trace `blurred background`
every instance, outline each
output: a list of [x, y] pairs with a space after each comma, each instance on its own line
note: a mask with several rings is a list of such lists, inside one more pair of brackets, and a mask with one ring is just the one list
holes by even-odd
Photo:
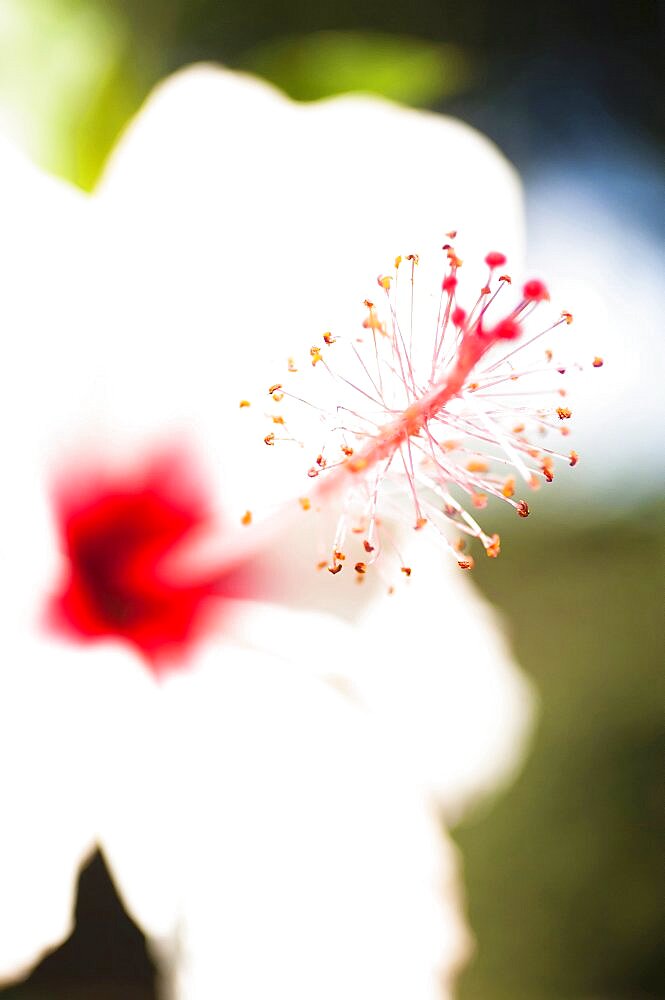
[[[479, 947], [459, 986], [460, 1000], [633, 1000], [664, 997], [662, 856], [665, 792], [662, 779], [665, 744], [663, 663], [664, 479], [661, 295], [665, 251], [663, 42], [665, 6], [657, 0], [558, 0], [554, 3], [428, 0], [400, 4], [374, 0], [280, 0], [0, 0], [0, 125], [44, 168], [91, 190], [117, 137], [157, 81], [184, 64], [206, 59], [259, 73], [301, 101], [359, 89], [454, 115], [486, 132], [516, 165], [526, 184], [530, 266], [544, 275], [580, 321], [580, 337], [606, 358], [602, 388], [580, 415], [583, 467], [540, 501], [527, 526], [494, 512], [506, 556], [478, 567], [476, 581], [505, 616], [519, 659], [541, 692], [541, 719], [523, 772], [509, 791], [453, 831], [464, 857], [470, 919]], [[98, 856], [81, 877], [76, 933], [20, 986], [0, 991], [3, 1000], [69, 998], [145, 1000], [154, 996], [153, 971], [138, 930], [127, 920]]]

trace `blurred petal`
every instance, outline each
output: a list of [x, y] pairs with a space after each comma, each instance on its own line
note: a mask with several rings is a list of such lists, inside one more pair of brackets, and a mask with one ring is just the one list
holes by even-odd
[[0, 317], [3, 334], [3, 363], [0, 369], [0, 436], [3, 478], [0, 507], [3, 529], [0, 537], [0, 624], [4, 641], [0, 666], [0, 798], [3, 810], [0, 832], [0, 978], [19, 975], [70, 932], [77, 871], [94, 841], [94, 811], [90, 790], [95, 757], [93, 678], [102, 653], [90, 658], [51, 643], [38, 634], [41, 603], [58, 558], [49, 514], [46, 487], [49, 441], [54, 427], [73, 404], [71, 333], [74, 311], [84, 307], [86, 279], [76, 261], [85, 231], [84, 200], [68, 187], [44, 176], [0, 139], [0, 214], [4, 223], [0, 259], [3, 276]]
[[[144, 262], [129, 313], [118, 320], [117, 329], [131, 344], [131, 373], [122, 365], [122, 411], [114, 414], [114, 427], [125, 427], [129, 436], [164, 427], [193, 430], [202, 446], [220, 505], [233, 512], [232, 525], [247, 508], [302, 492], [301, 459], [273, 455], [237, 400], [249, 394], [261, 418], [264, 393], [274, 379], [265, 360], [277, 356], [280, 371], [293, 346], [310, 343], [322, 330], [359, 322], [356, 308], [373, 287], [379, 266], [402, 249], [439, 250], [449, 226], [459, 225], [466, 250], [481, 259], [490, 248], [521, 256], [521, 197], [513, 171], [488, 141], [463, 124], [437, 115], [408, 111], [377, 99], [350, 97], [306, 105], [292, 103], [271, 87], [253, 78], [202, 65], [177, 74], [158, 88], [118, 146], [99, 192], [99, 209], [122, 228], [130, 222]], [[281, 598], [362, 620], [362, 639], [375, 651], [347, 669], [372, 708], [397, 726], [416, 730], [412, 744], [418, 772], [456, 815], [466, 800], [508, 774], [518, 758], [527, 726], [529, 695], [485, 606], [463, 579], [420, 545], [413, 554], [417, 569], [408, 598], [385, 602], [383, 587], [358, 588], [313, 574], [316, 552], [315, 529], [302, 519], [283, 524], [273, 549], [272, 579]], [[433, 634], [444, 600], [448, 617], [445, 637], [438, 642]], [[419, 284], [438, 281], [424, 263]], [[140, 401], [150, 383], [149, 406]], [[158, 375], [148, 375], [158, 354]]]
[[0, 437], [4, 488], [0, 493], [0, 517], [5, 528], [0, 536], [0, 605], [13, 623], [19, 615], [30, 628], [44, 590], [52, 581], [57, 554], [48, 506], [48, 478], [55, 449], [66, 450], [72, 426], [85, 426], [86, 401], [96, 393], [88, 359], [94, 352], [94, 325], [90, 323], [91, 284], [88, 263], [91, 231], [85, 198], [66, 185], [46, 177], [0, 139], [0, 215], [4, 223], [0, 250], [3, 287], [0, 299], [0, 324], [3, 334], [3, 363], [0, 369]]
[[108, 739], [107, 720], [111, 729], [118, 727], [113, 711], [122, 699], [114, 700], [116, 667], [122, 658], [114, 648], [85, 653], [41, 639], [17, 639], [7, 627], [3, 633], [5, 644], [0, 680], [0, 800], [2, 804], [2, 824], [0, 830], [0, 981], [24, 975], [49, 950], [66, 938], [73, 928], [73, 913], [79, 868], [93, 847], [96, 837], [100, 765]]
[[[365, 709], [373, 725], [383, 728], [384, 740], [402, 759], [404, 768], [425, 791], [434, 792], [448, 822], [457, 822], [466, 809], [511, 780], [521, 762], [534, 719], [535, 692], [512, 658], [499, 620], [465, 575], [440, 552], [424, 549], [414, 541], [404, 552], [416, 568], [410, 579], [391, 596], [367, 595], [361, 603], [354, 579], [336, 599], [348, 601], [349, 624], [318, 609], [324, 607], [318, 588], [307, 615], [278, 606], [262, 606], [263, 628], [255, 628], [255, 606], [237, 604], [229, 623], [230, 634], [244, 646], [290, 658], [336, 686]], [[355, 592], [354, 618], [349, 614]], [[327, 573], [321, 579], [331, 590]]]
[[524, 755], [525, 742], [532, 728], [534, 692], [512, 658], [497, 617], [472, 584], [446, 556], [432, 549], [426, 554], [413, 542], [407, 556], [416, 568], [407, 583], [391, 600], [373, 602], [362, 615], [358, 625], [368, 642], [368, 651], [353, 671], [353, 685], [365, 702], [388, 726], [394, 739], [424, 785], [436, 793], [449, 823], [458, 821], [465, 809], [512, 778]]
[[[22, 177], [9, 213], [18, 249], [6, 259], [10, 290], [0, 314], [11, 335], [1, 394], [4, 458], [14, 478], [3, 494], [3, 610], [17, 625], [2, 682], [15, 724], [2, 735], [11, 747], [33, 738], [8, 784], [7, 801], [22, 803], [26, 788], [46, 784], [47, 819], [36, 812], [34, 828], [54, 835], [43, 855], [44, 873], [25, 900], [43, 912], [43, 924], [20, 918], [3, 963], [8, 975], [27, 965], [68, 931], [76, 870], [97, 831], [130, 910], [173, 963], [177, 996], [286, 994], [292, 997], [435, 997], [465, 953], [451, 852], [424, 804], [423, 783], [437, 788], [450, 811], [509, 764], [513, 734], [523, 730], [524, 693], [484, 612], [452, 577], [448, 602], [459, 630], [446, 643], [453, 669], [444, 684], [430, 637], [440, 618], [441, 567], [424, 559], [421, 585], [408, 592], [412, 608], [398, 615], [377, 586], [329, 588], [319, 607], [363, 625], [351, 628], [320, 614], [290, 617], [297, 639], [279, 641], [274, 612], [257, 606], [221, 639], [201, 646], [194, 669], [157, 685], [111, 643], [96, 653], [49, 645], [48, 700], [34, 732], [27, 723], [31, 675], [14, 682], [59, 558], [48, 500], [50, 469], [83, 447], [121, 461], [164, 441], [185, 441], [204, 461], [216, 509], [227, 515], [227, 543], [243, 538], [239, 513], [301, 492], [298, 463], [275, 463], [238, 408], [239, 398], [250, 394], [257, 404], [287, 356], [328, 328], [352, 326], [382, 264], [406, 249], [436, 256], [446, 229], [460, 227], [469, 252], [520, 251], [521, 199], [513, 172], [488, 141], [459, 123], [362, 97], [300, 106], [253, 79], [202, 66], [177, 75], [158, 90], [122, 141], [96, 197], [89, 203], [9, 164], [7, 177]], [[299, 604], [316, 592], [310, 554], [297, 555], [299, 526], [278, 522], [274, 593]], [[19, 855], [4, 915], [20, 907], [31, 860], [9, 823], [2, 862]], [[477, 627], [487, 633], [469, 668], [482, 684], [481, 698], [458, 678]], [[371, 711], [354, 704], [323, 679], [346, 676]], [[61, 751], [42, 761], [44, 747], [55, 745], [61, 699], [68, 730]], [[100, 768], [101, 802], [79, 794]], [[405, 755], [395, 732], [413, 735], [413, 754]], [[483, 758], [490, 747], [501, 764], [492, 770]], [[56, 800], [64, 803], [60, 820], [51, 822]], [[31, 249], [41, 285], [35, 294]], [[437, 738], [440, 718], [446, 718], [444, 743]], [[412, 660], [413, 684], [402, 666]]]
[[[167, 953], [173, 968], [174, 995], [179, 998], [225, 995], [248, 999], [267, 994], [298, 998], [440, 997], [439, 982], [448, 982], [469, 947], [460, 918], [454, 854], [395, 755], [359, 708], [296, 664], [228, 644], [210, 644], [191, 673], [172, 677], [163, 687], [157, 725], [146, 732], [141, 721], [133, 734], [143, 748], [149, 740], [155, 768], [131, 769], [117, 787], [118, 798], [110, 798], [105, 849], [132, 914]], [[130, 813], [133, 819], [131, 840], [112, 818]], [[253, 624], [257, 632], [268, 625], [257, 611]]]
[[[190, 432], [199, 441], [222, 501], [234, 521], [246, 510], [264, 503], [268, 481], [271, 503], [302, 491], [297, 449], [274, 462], [252, 420], [290, 354], [306, 348], [326, 329], [355, 329], [362, 320], [362, 301], [374, 290], [377, 273], [398, 253], [416, 251], [432, 264], [420, 283], [437, 290], [445, 231], [459, 226], [467, 252], [481, 256], [496, 246], [517, 258], [521, 252], [521, 193], [514, 173], [490, 142], [463, 124], [437, 115], [406, 110], [376, 98], [349, 97], [305, 105], [290, 102], [271, 87], [247, 76], [203, 66], [180, 72], [157, 89], [119, 144], [98, 191], [96, 208], [114, 254], [107, 267], [124, 294], [107, 293], [102, 321], [107, 352], [103, 360], [108, 389], [106, 417], [116, 440]], [[251, 413], [238, 408], [242, 396], [254, 402]]]

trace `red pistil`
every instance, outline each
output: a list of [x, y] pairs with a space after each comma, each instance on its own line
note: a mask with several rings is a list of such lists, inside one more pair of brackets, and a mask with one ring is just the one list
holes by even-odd
[[[498, 535], [487, 535], [472, 515], [455, 499], [458, 492], [466, 495], [475, 509], [484, 510], [492, 496], [506, 501], [523, 519], [530, 514], [527, 502], [516, 498], [516, 477], [504, 474], [511, 467], [532, 490], [554, 479], [555, 458], [577, 463], [576, 451], [566, 456], [551, 447], [534, 446], [529, 435], [546, 433], [555, 415], [563, 424], [573, 416], [568, 406], [551, 407], [546, 395], [566, 396], [566, 390], [550, 381], [566, 369], [556, 365], [551, 348], [541, 344], [528, 360], [528, 349], [543, 336], [573, 320], [569, 312], [534, 333], [530, 320], [539, 305], [550, 297], [546, 285], [536, 278], [525, 283], [521, 300], [496, 320], [497, 297], [510, 282], [509, 275], [501, 274], [506, 256], [494, 250], [484, 257], [489, 272], [473, 306], [467, 312], [457, 302], [457, 272], [462, 263], [451, 244], [444, 245], [448, 271], [442, 281], [436, 323], [421, 351], [414, 348], [421, 335], [414, 323], [413, 272], [417, 258], [411, 256], [410, 311], [404, 319], [397, 315], [398, 256], [394, 276], [379, 276], [378, 283], [386, 297], [387, 313], [383, 318], [374, 303], [364, 300], [368, 313], [362, 325], [369, 335], [357, 336], [347, 343], [360, 366], [359, 384], [332, 368], [333, 353], [325, 352], [322, 376], [335, 382], [336, 409], [321, 408], [297, 391], [288, 395], [320, 413], [332, 433], [322, 449], [318, 441], [319, 423], [313, 436], [321, 453], [307, 473], [315, 482], [310, 505], [334, 493], [344, 493], [344, 510], [338, 521], [331, 560], [321, 563], [334, 574], [341, 573], [345, 550], [358, 574], [378, 558], [381, 548], [379, 534], [390, 540], [390, 528], [382, 525], [383, 485], [387, 480], [407, 491], [412, 502], [415, 530], [432, 529], [442, 538], [460, 565], [469, 569], [473, 560], [446, 539], [447, 524], [480, 541], [491, 558], [501, 551]], [[354, 535], [365, 535], [364, 556], [354, 561]], [[513, 384], [524, 379], [528, 386], [517, 390], [518, 401], [512, 404]], [[356, 391], [346, 404], [339, 392]], [[290, 429], [287, 440], [298, 441]], [[598, 356], [592, 363], [597, 367], [603, 363]], [[533, 386], [534, 377], [545, 387]], [[516, 344], [524, 333], [526, 343]], [[567, 436], [567, 425], [558, 430]]]
[[520, 337], [521, 327], [513, 317], [507, 317], [500, 321], [492, 331], [482, 331], [480, 320], [475, 327], [463, 329], [455, 363], [445, 377], [403, 411], [392, 421], [381, 428], [378, 432], [350, 461], [339, 466], [331, 476], [318, 488], [321, 494], [333, 492], [337, 487], [337, 480], [347, 472], [364, 473], [382, 460], [390, 458], [409, 438], [418, 437], [433, 417], [461, 392], [475, 366], [494, 344], [503, 339], [510, 340]]

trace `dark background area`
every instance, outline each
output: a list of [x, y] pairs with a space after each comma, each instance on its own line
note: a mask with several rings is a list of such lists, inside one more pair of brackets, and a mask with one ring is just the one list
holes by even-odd
[[[479, 947], [460, 984], [460, 1000], [656, 1000], [665, 996], [662, 860], [665, 796], [662, 776], [665, 745], [663, 662], [664, 507], [655, 499], [617, 509], [598, 503], [570, 500], [548, 512], [546, 503], [527, 524], [499, 523], [505, 556], [477, 567], [476, 581], [506, 617], [519, 661], [537, 683], [542, 703], [540, 724], [523, 772], [510, 790], [454, 831], [464, 857], [470, 919]], [[242, 3], [237, 0], [52, 0], [65, 17], [97, 7], [117, 30], [113, 59], [86, 103], [62, 117], [59, 147], [42, 147], [42, 160], [82, 186], [91, 188], [117, 135], [154, 84], [167, 73], [192, 61], [209, 60], [261, 71], [297, 98], [308, 99], [339, 89], [321, 71], [321, 31], [325, 51], [354, 62], [359, 52], [370, 53], [381, 73], [351, 66], [368, 89], [410, 94], [408, 76], [425, 50], [451, 68], [415, 102], [455, 114], [491, 135], [527, 178], [545, 160], [558, 157], [571, 164], [606, 147], [609, 172], [617, 142], [634, 157], [657, 164], [663, 157], [663, 5], [653, 0], [498, 4], [489, 0], [413, 0], [408, 5], [335, 0]], [[39, 967], [26, 984], [0, 992], [8, 1000], [143, 1000], [153, 996], [153, 971], [140, 934], [122, 912], [100, 857], [82, 875], [77, 928], [71, 940]], [[646, 227], [662, 224], [662, 196], [639, 221]], [[399, 49], [409, 58], [394, 77], [384, 71]]]

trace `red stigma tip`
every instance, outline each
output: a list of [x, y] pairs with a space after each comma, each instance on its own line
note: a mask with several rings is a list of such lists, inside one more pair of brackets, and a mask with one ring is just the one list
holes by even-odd
[[485, 259], [485, 263], [492, 269], [505, 266], [508, 258], [502, 253], [495, 251], [493, 251], [488, 253]]
[[545, 283], [538, 279], [532, 279], [523, 285], [523, 295], [525, 300], [537, 302], [549, 300], [549, 293]]
[[521, 325], [515, 320], [509, 317], [498, 323], [496, 327], [491, 332], [490, 336], [495, 339], [499, 340], [515, 340], [521, 333]]

